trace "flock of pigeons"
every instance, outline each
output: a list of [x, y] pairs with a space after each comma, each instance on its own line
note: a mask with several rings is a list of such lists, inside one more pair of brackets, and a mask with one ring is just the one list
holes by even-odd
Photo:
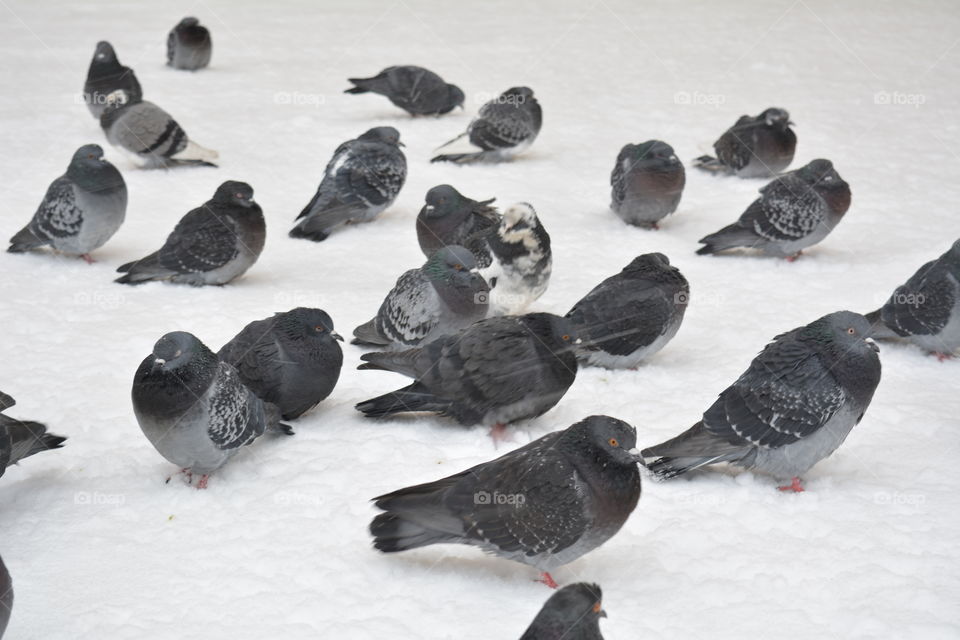
[[[881, 378], [875, 337], [908, 341], [944, 359], [960, 347], [960, 246], [958, 240], [943, 256], [925, 265], [872, 314], [838, 311], [775, 337], [687, 432], [641, 451], [632, 425], [598, 414], [458, 474], [374, 498], [380, 512], [369, 525], [377, 550], [395, 552], [441, 543], [463, 543], [538, 568], [543, 582], [557, 588], [549, 572], [600, 546], [620, 529], [639, 502], [642, 466], [661, 480], [721, 462], [789, 481], [781, 490], [803, 491], [799, 477], [835, 450], [863, 417]], [[499, 212], [491, 199], [476, 201], [445, 184], [430, 189], [415, 224], [426, 263], [401, 275], [373, 318], [353, 331], [353, 343], [376, 350], [363, 355], [361, 369], [389, 370], [413, 379], [409, 385], [355, 405], [369, 418], [405, 412], [435, 412], [468, 425], [487, 424], [498, 439], [510, 423], [542, 415], [559, 402], [576, 378], [578, 366], [634, 369], [672, 340], [682, 322], [691, 292], [687, 280], [663, 253], [644, 254], [598, 285], [564, 314], [522, 313], [548, 286], [552, 262], [550, 239], [531, 204], [517, 203]], [[135, 373], [131, 397], [136, 418], [149, 441], [199, 488], [238, 451], [267, 432], [292, 435], [289, 424], [331, 395], [344, 359], [332, 319], [321, 309], [297, 308], [250, 324], [216, 353], [189, 332], [162, 335]], [[819, 159], [788, 173], [797, 142], [786, 110], [770, 108], [755, 117], [743, 116], [715, 142], [716, 155], [695, 160], [702, 170], [745, 178], [773, 178], [736, 222], [702, 239], [701, 255], [745, 247], [792, 260], [828, 235], [850, 206], [850, 189], [827, 160]], [[264, 246], [265, 222], [248, 183], [226, 180], [209, 201], [184, 216], [157, 252], [118, 268], [125, 285], [161, 280], [198, 286], [227, 284], [253, 266]], [[45, 247], [86, 258], [111, 238], [123, 221], [128, 197], [123, 177], [96, 144], [78, 148], [65, 174], [52, 183], [31, 222], [9, 240], [11, 253]], [[297, 219], [289, 236], [321, 242], [343, 224], [370, 222], [390, 206], [405, 183], [407, 167], [397, 129], [377, 126], [337, 147], [316, 193]], [[139, 157], [145, 166], [211, 165], [217, 154], [194, 143], [170, 115], [144, 98], [133, 71], [119, 63], [109, 42], [97, 46], [83, 94], [110, 143]], [[613, 211], [629, 224], [652, 229], [678, 208], [685, 182], [684, 167], [667, 143], [653, 140], [622, 147], [611, 176]], [[432, 160], [462, 164], [508, 161], [534, 143], [542, 123], [542, 110], [530, 88], [515, 86], [484, 105], [468, 129]], [[463, 104], [464, 92], [424, 68], [398, 65], [367, 79], [351, 79], [350, 94], [378, 93], [413, 115], [442, 115]], [[580, 582], [557, 591], [522, 638], [600, 638], [600, 587]], [[0, 415], [0, 471], [32, 454], [62, 446], [64, 438], [47, 433], [43, 425]], [[178, 69], [201, 70], [211, 59], [211, 36], [194, 18], [186, 18], [169, 34], [167, 63]], [[0, 561], [0, 636], [13, 601], [8, 575]], [[13, 399], [0, 393], [0, 410], [13, 407]]]

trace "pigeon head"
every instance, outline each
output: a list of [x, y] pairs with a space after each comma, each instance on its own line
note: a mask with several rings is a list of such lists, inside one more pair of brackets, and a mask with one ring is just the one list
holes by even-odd
[[534, 98], [534, 94], [533, 90], [525, 86], [520, 86], [518, 87], [513, 87], [502, 93], [498, 100], [501, 102], [511, 104], [522, 104], [527, 101], [532, 101]]
[[642, 254], [633, 259], [623, 270], [624, 272], [647, 271], [656, 271], [667, 267], [671, 267], [669, 259], [667, 256], [661, 253], [650, 253], [646, 254]]
[[299, 340], [306, 339], [326, 342], [343, 341], [342, 337], [334, 331], [334, 324], [329, 315], [321, 309], [299, 307], [284, 313], [277, 314], [277, 327], [284, 335], [292, 339]]
[[195, 17], [189, 16], [183, 18], [178, 25], [180, 27], [191, 27], [199, 25], [199, 20]]
[[100, 167], [106, 162], [102, 147], [96, 144], [89, 144], [81, 146], [73, 155], [71, 162], [71, 168], [90, 169], [95, 169]]
[[766, 126], [775, 127], [784, 129], [793, 124], [790, 120], [789, 114], [786, 110], [779, 108], [767, 108], [760, 116]]
[[875, 357], [880, 349], [870, 337], [872, 329], [871, 324], [863, 315], [848, 311], [838, 311], [818, 319], [800, 330], [799, 339], [812, 344], [817, 351], [837, 359], [844, 358], [852, 353]]
[[554, 352], [565, 352], [573, 349], [581, 342], [573, 324], [567, 318], [544, 312], [538, 312], [517, 316], [517, 320], [522, 323], [532, 334], [538, 338]]
[[178, 331], [165, 334], [155, 343], [152, 353], [153, 359], [152, 370], [174, 371], [189, 363], [196, 355], [204, 352], [211, 353], [196, 336], [187, 332]]
[[520, 233], [536, 228], [538, 224], [538, 219], [534, 209], [529, 203], [517, 203], [507, 208], [504, 213], [501, 222], [501, 234], [506, 240], [511, 234]]
[[448, 88], [448, 103], [451, 108], [456, 107], [463, 107], [465, 100], [465, 93], [457, 86], [449, 83]]
[[831, 190], [848, 188], [849, 186], [840, 176], [836, 171], [830, 161], [825, 159], [816, 159], [797, 170], [797, 175], [805, 182], [818, 190]]
[[467, 249], [459, 245], [449, 245], [437, 250], [424, 266], [424, 272], [432, 279], [453, 279], [459, 276], [468, 276], [470, 272], [476, 269], [476, 262], [472, 253]]
[[101, 41], [96, 44], [94, 58], [94, 62], [98, 62], [106, 65], [109, 64], [119, 64], [116, 54], [111, 44], [106, 41]]
[[396, 146], [404, 146], [400, 141], [400, 134], [398, 130], [392, 127], [384, 126], [386, 127], [377, 127], [370, 129], [361, 135], [358, 140], [369, 142], [379, 142]]
[[628, 156], [632, 166], [638, 166], [645, 169], [651, 170], [670, 167], [681, 164], [673, 149], [668, 143], [657, 140], [650, 140], [636, 145], [627, 145], [630, 151]]
[[954, 264], [960, 263], [960, 239], [957, 239], [943, 257]]
[[253, 194], [253, 189], [249, 184], [237, 181], [224, 181], [218, 188], [214, 195], [213, 200], [219, 203], [228, 204], [236, 204], [245, 207], [250, 207], [254, 205]]
[[636, 447], [636, 429], [622, 420], [603, 415], [593, 415], [570, 427], [564, 435], [564, 447], [568, 450], [577, 452], [603, 464], [612, 463], [626, 467], [635, 467], [641, 459], [640, 454]]
[[464, 196], [458, 192], [455, 188], [450, 185], [445, 184], [434, 187], [427, 192], [425, 200], [426, 204], [422, 209], [421, 213], [424, 217], [434, 219], [441, 218], [461, 209], [460, 205], [464, 201]]
[[563, 633], [562, 638], [600, 638], [599, 619], [607, 616], [602, 607], [602, 590], [597, 584], [576, 583], [558, 590], [549, 598], [533, 622], [525, 637], [546, 638], [553, 638], [552, 632]]

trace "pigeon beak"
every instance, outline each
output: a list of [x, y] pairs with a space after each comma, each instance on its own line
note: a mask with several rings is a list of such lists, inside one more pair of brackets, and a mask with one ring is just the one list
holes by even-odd
[[607, 614], [605, 610], [601, 609], [601, 610], [598, 614], [598, 616], [602, 618], [606, 618], [608, 617]]
[[638, 463], [643, 464], [643, 456], [638, 448], [634, 447], [626, 452]]
[[397, 141], [397, 146], [401, 147], [405, 147], [406, 146], [403, 142]]
[[574, 345], [578, 345], [582, 344], [582, 340], [581, 338], [577, 338], [573, 343]]
[[151, 373], [154, 373], [163, 367], [166, 362], [166, 360], [162, 358], [156, 358], [153, 363], [151, 367]]
[[425, 213], [428, 215], [432, 215], [435, 209], [436, 208], [432, 205], [426, 205], [424, 208]]
[[343, 342], [344, 338], [339, 334], [334, 332], [330, 334], [334, 339]]
[[866, 338], [865, 341], [868, 345], [874, 352], [879, 353], [880, 349], [876, 342], [871, 338]]

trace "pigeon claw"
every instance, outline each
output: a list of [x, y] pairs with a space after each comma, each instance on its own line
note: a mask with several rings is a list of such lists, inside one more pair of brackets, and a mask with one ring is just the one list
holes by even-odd
[[552, 577], [549, 572], [541, 572], [541, 576], [534, 581], [544, 584], [552, 589], [556, 589], [560, 586], [556, 582]]
[[490, 430], [489, 434], [496, 448], [499, 443], [505, 441], [509, 440], [505, 423], [496, 423]]
[[208, 478], [209, 478], [208, 474], [203, 474], [198, 482], [197, 487], [198, 490], [207, 489], [208, 485]]
[[777, 490], [784, 491], [791, 491], [795, 493], [804, 492], [805, 490], [802, 485], [799, 477], [793, 477], [790, 485], [779, 486]]
[[930, 354], [938, 359], [938, 361], [943, 362], [954, 358], [955, 357], [952, 353], [938, 352], [935, 351]]
[[790, 256], [787, 256], [786, 259], [789, 262], [794, 262], [802, 255], [802, 251], [798, 251], [798, 252]]
[[78, 256], [81, 258], [88, 264], [93, 264], [97, 261], [91, 257], [89, 253], [85, 253]]

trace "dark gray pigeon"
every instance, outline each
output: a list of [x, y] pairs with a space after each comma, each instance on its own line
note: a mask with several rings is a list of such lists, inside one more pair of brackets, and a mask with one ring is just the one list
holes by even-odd
[[414, 347], [445, 335], [455, 333], [486, 317], [488, 309], [489, 286], [477, 272], [473, 255], [464, 247], [453, 245], [439, 250], [420, 268], [407, 271], [398, 280], [383, 302], [374, 318], [354, 330], [354, 344], [370, 345], [388, 349]]
[[578, 355], [582, 362], [612, 369], [633, 368], [662, 349], [676, 334], [682, 322], [689, 298], [689, 283], [677, 268], [670, 265], [669, 259], [661, 253], [651, 253], [638, 256], [619, 273], [603, 281], [576, 304], [567, 315], [582, 340]]
[[14, 595], [11, 577], [1, 557], [0, 560], [0, 638], [2, 638], [8, 625], [10, 619], [14, 599]]
[[308, 239], [319, 242], [325, 240], [333, 229], [345, 223], [369, 222], [393, 204], [405, 181], [407, 172], [406, 158], [400, 148], [399, 133], [394, 127], [377, 127], [367, 131], [357, 139], [347, 141], [340, 145], [327, 165], [320, 185], [313, 198], [298, 216], [298, 222], [289, 233], [291, 237]]
[[[443, 247], [451, 245], [461, 245], [473, 249], [470, 245], [475, 243], [482, 236], [499, 225], [500, 216], [496, 209], [490, 205], [495, 199], [476, 201], [463, 195], [450, 185], [445, 184], [434, 187], [427, 192], [424, 205], [418, 215], [416, 222], [417, 237], [422, 252], [428, 258]], [[481, 258], [481, 263], [488, 261]]]
[[604, 640], [599, 628], [600, 619], [605, 618], [606, 614], [602, 607], [602, 592], [599, 585], [580, 582], [566, 586], [554, 593], [546, 602], [520, 640]]
[[132, 69], [120, 64], [113, 48], [109, 42], [101, 41], [96, 46], [95, 52], [89, 68], [83, 91], [84, 99], [92, 115], [99, 120], [108, 103], [108, 96], [118, 90], [124, 91], [131, 102], [138, 102], [142, 100], [143, 94], [141, 87]]
[[218, 357], [236, 368], [243, 383], [262, 399], [278, 406], [284, 419], [294, 420], [329, 396], [338, 381], [344, 357], [339, 342], [343, 338], [334, 331], [333, 322], [327, 313], [319, 309], [299, 307], [266, 319], [249, 323], [238, 335], [220, 349]]
[[212, 41], [208, 29], [200, 25], [198, 19], [194, 17], [185, 17], [170, 31], [167, 41], [167, 65], [177, 69], [194, 71], [208, 66], [212, 55]]
[[793, 159], [797, 141], [788, 112], [779, 108], [769, 108], [756, 117], [744, 115], [714, 143], [714, 149], [718, 157], [702, 156], [695, 161], [695, 166], [708, 171], [734, 174], [742, 178], [770, 178], [787, 168]]
[[116, 232], [124, 221], [127, 203], [127, 188], [119, 171], [103, 157], [103, 150], [98, 144], [83, 145], [74, 153], [65, 173], [51, 183], [41, 203], [29, 224], [10, 239], [9, 252], [18, 253], [46, 246], [70, 255], [78, 255], [88, 262], [94, 262], [89, 254], [107, 242]]
[[884, 306], [866, 316], [873, 326], [871, 336], [877, 339], [901, 339], [916, 345], [943, 360], [953, 356], [960, 347], [960, 240], [957, 240], [945, 254], [921, 267], [906, 283], [897, 288]]
[[186, 214], [176, 226], [160, 250], [141, 259], [121, 266], [116, 271], [126, 274], [115, 281], [126, 284], [137, 284], [154, 280], [164, 280], [197, 286], [226, 284], [246, 272], [257, 260], [264, 246], [266, 233], [265, 222], [261, 208], [253, 199], [253, 190], [246, 182], [226, 181], [220, 185], [211, 200]]
[[405, 488], [375, 498], [375, 505], [385, 512], [376, 516], [370, 526], [375, 548], [387, 554], [442, 543], [457, 543], [477, 546], [491, 554], [533, 566], [542, 572], [541, 580], [553, 588], [557, 585], [549, 573], [598, 547], [618, 532], [638, 503], [641, 491], [635, 428], [619, 419], [594, 415], [558, 432], [553, 432], [500, 457], [435, 482]]
[[531, 89], [527, 87], [513, 87], [482, 106], [476, 118], [470, 123], [466, 132], [439, 147], [444, 148], [466, 137], [470, 147], [464, 152], [447, 153], [435, 156], [430, 162], [446, 161], [461, 164], [476, 162], [497, 162], [509, 160], [528, 149], [536, 139], [542, 125], [542, 110]]
[[[23, 421], [7, 416], [2, 412], [15, 405], [14, 398], [0, 391], [0, 478], [10, 465], [16, 464], [22, 459], [41, 452], [62, 447], [67, 438], [47, 433], [45, 425], [37, 422]], [[2, 607], [0, 607], [0, 620], [2, 620]], [[0, 632], [4, 625], [0, 624]]]
[[421, 115], [437, 115], [446, 114], [456, 107], [462, 107], [465, 97], [461, 89], [455, 85], [446, 83], [439, 75], [422, 67], [406, 65], [388, 67], [372, 78], [350, 78], [349, 81], [356, 86], [344, 91], [349, 94], [361, 94], [371, 92], [385, 96], [396, 106], [414, 116]]
[[760, 190], [761, 197], [754, 201], [736, 222], [698, 241], [705, 245], [696, 252], [703, 255], [741, 247], [756, 249], [768, 255], [795, 260], [805, 248], [815, 245], [826, 237], [840, 221], [849, 208], [851, 200], [850, 186], [839, 176], [829, 160], [817, 159], [801, 168], [778, 177]]
[[659, 479], [671, 478], [706, 465], [724, 462], [769, 474], [779, 479], [793, 478], [791, 484], [780, 489], [802, 491], [800, 476], [839, 447], [852, 429], [863, 417], [880, 379], [881, 367], [876, 344], [868, 338], [871, 326], [863, 315], [841, 310], [777, 337], [752, 362], [747, 371], [731, 386], [721, 393], [717, 401], [704, 413], [701, 421], [677, 437], [643, 451], [644, 458], [656, 458], [648, 467]]
[[136, 372], [132, 388], [132, 399], [135, 416], [144, 434], [162, 456], [182, 469], [192, 483], [192, 475], [201, 475], [197, 488], [206, 488], [208, 475], [221, 467], [244, 446], [250, 444], [267, 430], [292, 434], [290, 427], [280, 422], [280, 410], [274, 405], [263, 401], [244, 385], [234, 367], [222, 361], [194, 335], [184, 332], [174, 332], [163, 335], [156, 343], [151, 354], [144, 359]]
[[611, 176], [612, 194], [611, 209], [622, 219], [629, 224], [649, 229], [657, 229], [659, 221], [677, 210], [685, 183], [685, 171], [670, 145], [658, 140], [650, 140], [640, 144], [627, 144], [621, 149]]

